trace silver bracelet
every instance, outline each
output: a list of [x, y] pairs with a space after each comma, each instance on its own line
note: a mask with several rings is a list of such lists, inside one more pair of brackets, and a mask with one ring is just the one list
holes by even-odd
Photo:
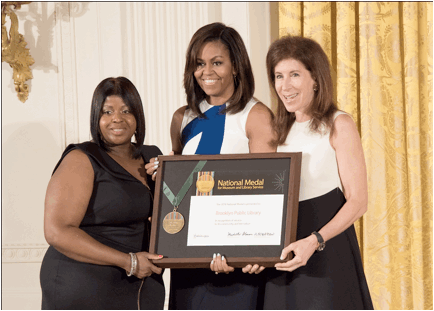
[[127, 272], [127, 276], [129, 277], [133, 275], [136, 271], [137, 265], [137, 257], [135, 253], [130, 252], [129, 254], [131, 258], [131, 268], [130, 272]]

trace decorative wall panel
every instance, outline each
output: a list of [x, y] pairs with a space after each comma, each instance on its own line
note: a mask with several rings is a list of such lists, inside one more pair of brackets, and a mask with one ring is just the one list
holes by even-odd
[[210, 22], [208, 18], [208, 3], [188, 2], [165, 3], [161, 2], [134, 2], [125, 4], [125, 10], [121, 18], [126, 30], [123, 42], [125, 59], [128, 59], [125, 75], [131, 79], [136, 86], [142, 98], [146, 121], [146, 136], [145, 143], [158, 145], [166, 155], [171, 150], [171, 146], [169, 129], [172, 116], [176, 109], [186, 104], [183, 86], [183, 75], [185, 63], [185, 53], [191, 37], [198, 28]]
[[36, 263], [41, 262], [46, 251], [49, 246], [45, 243], [46, 244], [2, 244], [2, 263]]
[[73, 25], [73, 20], [70, 15], [70, 2], [60, 2], [56, 4], [55, 12], [56, 20], [56, 35], [58, 66], [58, 86], [59, 102], [61, 114], [60, 117], [63, 121], [64, 126], [60, 129], [62, 133], [62, 145], [66, 146], [71, 143], [75, 143], [79, 141], [78, 132], [78, 114], [77, 95], [76, 82], [75, 45], [75, 35]]

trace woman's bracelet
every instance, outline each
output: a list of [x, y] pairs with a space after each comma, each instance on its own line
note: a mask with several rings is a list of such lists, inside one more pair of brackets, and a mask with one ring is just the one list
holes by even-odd
[[130, 252], [129, 254], [131, 258], [131, 268], [130, 272], [127, 272], [127, 276], [129, 277], [135, 274], [137, 267], [137, 255], [134, 253]]

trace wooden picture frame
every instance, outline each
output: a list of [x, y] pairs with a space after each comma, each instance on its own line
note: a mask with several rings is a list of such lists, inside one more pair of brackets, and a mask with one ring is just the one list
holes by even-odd
[[[163, 254], [164, 258], [153, 261], [155, 265], [165, 268], [208, 268], [215, 252], [225, 255], [228, 265], [234, 267], [243, 267], [248, 264], [258, 264], [269, 268], [279, 262], [282, 249], [296, 240], [301, 164], [301, 152], [294, 153], [271, 153], [211, 155], [159, 156], [159, 167], [157, 171], [150, 239], [149, 253]], [[208, 234], [201, 240], [202, 235], [189, 234], [189, 230], [199, 230], [195, 227], [201, 225], [202, 212], [209, 216], [218, 200], [222, 199], [228, 202], [243, 200], [246, 198], [250, 201], [266, 201], [270, 198], [282, 203], [265, 208], [264, 203], [251, 203], [268, 215], [273, 208], [281, 218], [261, 219], [261, 211], [249, 218], [245, 214], [245, 210], [239, 212], [242, 216], [232, 216], [226, 219], [226, 215], [203, 219], [204, 224], [210, 223], [212, 228], [211, 233], [225, 234], [223, 245], [215, 245], [221, 242], [214, 237], [214, 244], [200, 245], [195, 243], [208, 243]], [[281, 223], [281, 227], [272, 238], [259, 237], [253, 242], [237, 245], [224, 243], [239, 243], [241, 237], [226, 237], [226, 230], [230, 236], [241, 233], [230, 233], [228, 228], [242, 228], [244, 224], [255, 230], [268, 222]], [[177, 203], [177, 210], [184, 218], [184, 226], [178, 233], [168, 233], [163, 225], [165, 217], [174, 211], [173, 202]], [[183, 190], [185, 195], [180, 202], [171, 201], [167, 193], [167, 187], [175, 196]], [[202, 180], [205, 175], [212, 175], [212, 187], [203, 186]], [[212, 202], [208, 210], [203, 210], [192, 202]], [[261, 225], [251, 225], [244, 219], [253, 219]], [[233, 210], [225, 208], [224, 213], [233, 214]], [[261, 244], [270, 243], [271, 239], [276, 242], [272, 245]], [[200, 166], [199, 173], [193, 170]], [[189, 186], [187, 180], [193, 178]], [[258, 245], [249, 243], [255, 243], [258, 239]], [[199, 242], [192, 242], [197, 238]], [[246, 241], [244, 236], [241, 241]], [[220, 228], [217, 224], [223, 224]], [[215, 212], [219, 215], [223, 213]]]

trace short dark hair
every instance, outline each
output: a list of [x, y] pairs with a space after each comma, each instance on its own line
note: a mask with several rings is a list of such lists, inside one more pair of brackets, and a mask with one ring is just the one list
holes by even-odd
[[197, 66], [197, 61], [198, 55], [201, 49], [206, 43], [218, 41], [224, 45], [229, 52], [232, 65], [236, 73], [234, 93], [228, 102], [230, 103], [226, 109], [226, 113], [236, 113], [242, 111], [253, 96], [255, 87], [253, 74], [248, 54], [242, 38], [236, 30], [221, 23], [213, 23], [204, 26], [197, 30], [190, 42], [186, 54], [186, 61], [184, 75], [184, 86], [186, 94], [188, 107], [199, 116], [204, 117], [199, 108], [200, 102], [206, 98], [206, 94], [198, 84], [194, 76]]
[[105, 101], [108, 96], [119, 96], [128, 107], [135, 118], [137, 126], [135, 134], [136, 144], [134, 147], [133, 157], [137, 159], [140, 155], [140, 149], [143, 144], [145, 137], [145, 118], [141, 98], [136, 88], [130, 80], [124, 77], [111, 77], [103, 80], [99, 83], [94, 92], [92, 100], [90, 124], [92, 140], [104, 150], [109, 151], [110, 149], [104, 141], [100, 129], [99, 122], [102, 115], [102, 111]]
[[275, 91], [278, 99], [278, 104], [275, 121], [274, 125], [278, 135], [277, 142], [279, 145], [284, 143], [291, 127], [295, 120], [295, 113], [288, 112], [275, 89], [275, 68], [280, 61], [288, 59], [293, 59], [301, 62], [310, 73], [317, 86], [317, 90], [314, 94], [314, 97], [307, 111], [312, 117], [310, 125], [311, 130], [319, 133], [321, 124], [325, 124], [331, 131], [333, 123], [333, 115], [337, 111], [337, 107], [333, 100], [333, 83], [330, 71], [330, 66], [327, 56], [319, 44], [315, 41], [308, 38], [297, 36], [286, 36], [277, 40], [270, 45], [266, 60], [267, 70], [269, 82], [271, 86]]

